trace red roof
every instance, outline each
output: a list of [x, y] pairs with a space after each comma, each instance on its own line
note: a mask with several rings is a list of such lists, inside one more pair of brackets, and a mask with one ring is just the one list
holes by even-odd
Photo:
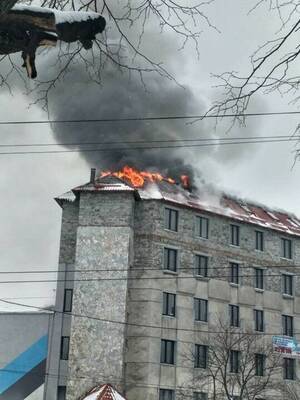
[[90, 390], [82, 399], [83, 400], [126, 400], [114, 387], [109, 384], [102, 384], [104, 385], [99, 385]]

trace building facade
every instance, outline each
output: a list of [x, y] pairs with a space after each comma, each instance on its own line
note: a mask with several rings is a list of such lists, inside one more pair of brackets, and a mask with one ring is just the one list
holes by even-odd
[[0, 400], [39, 400], [43, 399], [46, 379], [46, 369], [49, 358], [49, 351], [48, 344], [50, 341], [53, 314], [49, 312], [0, 312]]
[[[205, 367], [205, 348], [209, 334], [215, 328], [217, 319], [221, 317], [237, 329], [258, 332], [271, 342], [273, 335], [297, 338], [300, 327], [300, 279], [297, 272], [300, 264], [300, 221], [294, 216], [223, 196], [215, 205], [202, 201], [200, 195], [168, 182], [148, 183], [139, 189], [115, 177], [105, 177], [76, 188], [56, 199], [63, 209], [59, 275], [61, 279], [58, 286], [56, 310], [61, 311], [56, 320], [56, 328], [61, 334], [56, 336], [51, 349], [57, 354], [49, 370], [55, 376], [47, 386], [46, 399], [77, 399], [96, 384], [111, 383], [130, 400], [173, 400], [181, 397], [205, 400], [211, 391], [209, 386], [198, 388], [195, 379], [195, 371], [199, 374]], [[283, 356], [282, 379], [297, 382], [297, 359]], [[190, 350], [200, 362], [185, 357]]]

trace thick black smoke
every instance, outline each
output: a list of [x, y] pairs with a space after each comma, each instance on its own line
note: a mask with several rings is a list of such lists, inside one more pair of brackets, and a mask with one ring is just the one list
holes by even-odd
[[[146, 90], [138, 77], [129, 79], [117, 71], [111, 70], [103, 74], [103, 87], [85, 80], [85, 76], [80, 67], [71, 72], [56, 91], [51, 106], [51, 118], [57, 120], [116, 118], [163, 116], [169, 115], [174, 116], [198, 113], [200, 108], [191, 91], [178, 86], [174, 82], [161, 78], [152, 76], [146, 83]], [[188, 155], [184, 148], [168, 148], [168, 146], [183, 144], [178, 142], [172, 144], [165, 142], [154, 142], [162, 140], [183, 139], [187, 136], [195, 135], [199, 136], [199, 126], [190, 127], [187, 132], [186, 120], [161, 120], [149, 122], [145, 121], [68, 124], [54, 124], [52, 128], [56, 139], [60, 143], [118, 142], [114, 145], [93, 145], [94, 148], [105, 147], [116, 148], [107, 152], [96, 151], [92, 152], [82, 152], [82, 155], [90, 165], [100, 169], [118, 169], [126, 164], [142, 169], [156, 170], [173, 177], [177, 179], [181, 174], [193, 175], [193, 167], [189, 163]], [[136, 149], [141, 146], [161, 147], [163, 148]], [[146, 144], [136, 143], [140, 141], [147, 141]], [[67, 148], [75, 148], [67, 144]]]

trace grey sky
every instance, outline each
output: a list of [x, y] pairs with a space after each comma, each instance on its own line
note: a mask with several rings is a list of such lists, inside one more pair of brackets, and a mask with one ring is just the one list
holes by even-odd
[[[0, 244], [1, 254], [0, 271], [30, 269], [55, 269], [57, 264], [61, 210], [52, 198], [89, 179], [90, 165], [78, 153], [56, 155], [0, 156], [0, 188], [1, 192], [0, 225]], [[219, 92], [211, 87], [217, 82], [209, 75], [233, 69], [247, 71], [249, 56], [263, 40], [271, 38], [279, 23], [275, 16], [261, 9], [247, 17], [250, 2], [238, 2], [231, 0], [225, 2], [217, 1], [207, 9], [211, 19], [221, 32], [205, 29], [199, 44], [200, 56], [198, 60], [190, 45], [183, 51], [178, 51], [179, 44], [168, 34], [164, 37], [147, 32], [147, 51], [166, 62], [179, 81], [189, 88], [181, 95], [187, 98], [186, 103], [179, 107], [185, 113], [195, 113], [199, 106], [199, 113], [217, 97]], [[209, 149], [186, 150], [184, 157], [188, 157], [206, 181], [235, 194], [300, 214], [299, 195], [300, 164], [293, 165], [293, 143], [275, 144], [227, 146]], [[234, 136], [284, 135], [292, 133], [297, 123], [297, 117], [278, 116], [249, 119], [245, 129], [236, 127], [228, 134]], [[4, 91], [0, 96], [0, 120], [20, 120], [41, 119], [46, 117], [37, 105], [27, 108], [31, 100], [16, 89], [13, 96]], [[53, 303], [55, 284], [16, 284], [8, 285], [0, 284], [0, 297], [12, 298], [27, 297], [15, 300], [26, 303], [43, 305]], [[16, 143], [51, 142], [60, 137], [58, 131], [52, 133], [50, 126], [1, 126], [0, 135], [2, 144]], [[215, 133], [212, 122], [206, 120], [191, 126], [181, 123], [171, 125], [175, 136], [179, 134], [205, 136], [217, 135], [224, 138], [226, 126], [221, 122]], [[292, 109], [287, 100], [274, 95], [256, 98], [249, 110], [261, 112]], [[87, 88], [86, 82], [81, 85], [80, 73], [75, 72], [76, 87], [66, 92], [59, 87], [57, 94], [60, 100], [52, 108], [53, 115], [62, 118], [61, 109], [76, 92], [78, 96]], [[97, 117], [97, 108], [101, 116], [105, 114], [101, 105], [101, 93], [106, 101], [110, 98], [109, 93], [110, 87], [122, 81], [109, 79], [110, 86], [98, 89], [98, 104], [90, 109], [91, 114], [80, 115], [80, 102], [73, 102], [69, 115]], [[159, 98], [172, 99], [172, 92], [180, 96], [180, 88], [170, 89], [170, 84], [162, 83], [161, 87], [164, 93], [154, 92]], [[158, 123], [152, 123], [149, 132], [169, 131], [170, 127], [162, 126]], [[142, 108], [133, 107], [128, 111], [133, 116], [142, 113]], [[147, 114], [158, 114], [160, 109], [153, 102], [153, 111], [147, 108]], [[1, 280], [19, 279], [23, 276], [1, 275]], [[194, 95], [193, 103], [188, 99], [189, 91]], [[71, 129], [68, 133], [68, 141], [73, 137]], [[55, 274], [42, 277], [55, 278]], [[41, 65], [46, 64], [45, 60], [40, 60]], [[163, 111], [167, 114], [168, 106]]]

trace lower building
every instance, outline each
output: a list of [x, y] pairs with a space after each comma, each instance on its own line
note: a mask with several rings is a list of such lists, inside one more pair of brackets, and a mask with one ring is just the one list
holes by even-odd
[[0, 400], [43, 400], [46, 378], [46, 370], [50, 352], [48, 345], [51, 333], [53, 312], [2, 312], [0, 315]]

